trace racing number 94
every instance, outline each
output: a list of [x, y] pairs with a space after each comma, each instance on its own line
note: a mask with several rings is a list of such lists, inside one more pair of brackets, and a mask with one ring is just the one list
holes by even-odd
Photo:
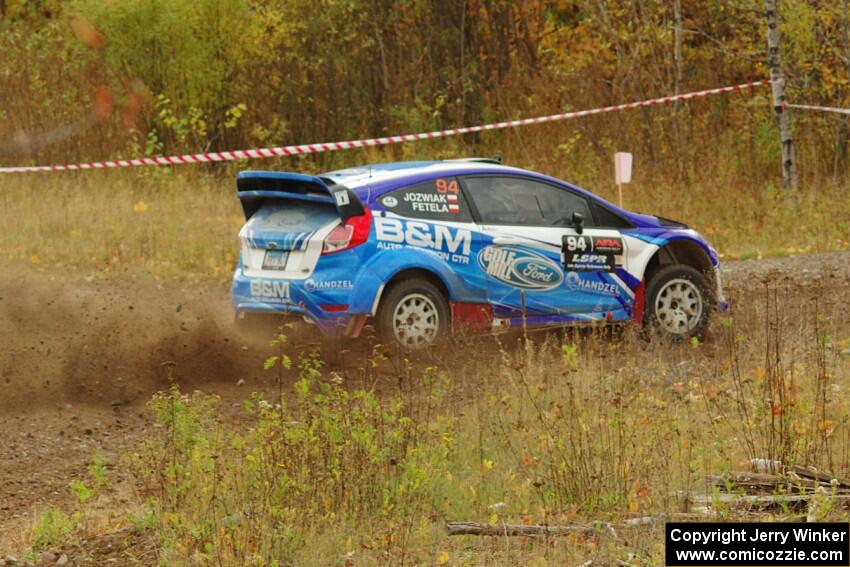
[[571, 252], [576, 252], [578, 251], [583, 252], [592, 250], [592, 242], [590, 238], [591, 237], [571, 235], [566, 235], [563, 239], [563, 245], [566, 251]]
[[459, 188], [457, 180], [452, 180], [449, 182], [442, 178], [436, 179], [436, 189], [437, 193], [445, 194], [448, 193], [455, 194], [455, 195], [459, 194]]

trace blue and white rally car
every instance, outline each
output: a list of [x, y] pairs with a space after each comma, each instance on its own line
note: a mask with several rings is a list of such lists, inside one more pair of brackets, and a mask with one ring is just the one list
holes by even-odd
[[712, 308], [723, 303], [716, 251], [695, 231], [676, 221], [626, 211], [580, 188], [548, 176], [499, 164], [499, 160], [477, 159], [390, 163], [339, 170], [316, 176], [279, 172], [248, 171], [238, 174], [237, 189], [247, 221], [240, 233], [241, 253], [232, 286], [232, 299], [239, 318], [254, 312], [303, 316], [329, 334], [356, 337], [371, 318], [382, 337], [408, 350], [423, 348], [452, 332], [502, 330], [525, 324], [528, 328], [634, 321], [675, 337], [693, 337], [705, 331]]

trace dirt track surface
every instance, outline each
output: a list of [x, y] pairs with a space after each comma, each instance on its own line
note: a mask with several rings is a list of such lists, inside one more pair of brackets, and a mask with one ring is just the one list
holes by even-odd
[[[262, 362], [268, 352], [265, 341], [243, 335], [234, 328], [227, 286], [208, 283], [167, 284], [129, 280], [111, 281], [61, 280], [55, 273], [8, 272], [0, 276], [0, 478], [0, 554], [19, 549], [35, 515], [49, 505], [63, 505], [69, 501], [68, 482], [86, 475], [86, 466], [96, 451], [113, 460], [126, 448], [150, 432], [152, 424], [143, 406], [153, 393], [169, 386], [168, 370], [184, 390], [201, 389], [221, 395], [223, 408], [234, 407], [252, 391], [268, 386], [268, 377], [263, 375]], [[724, 263], [723, 275], [728, 299], [739, 314], [757, 301], [767, 279], [780, 283], [795, 303], [824, 300], [823, 308], [838, 317], [850, 298], [850, 251], [806, 256]], [[116, 485], [112, 497], [114, 506], [130, 505], [133, 487], [115, 478]]]

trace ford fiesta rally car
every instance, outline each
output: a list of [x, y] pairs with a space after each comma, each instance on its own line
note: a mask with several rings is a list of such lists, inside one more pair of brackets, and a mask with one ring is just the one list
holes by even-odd
[[695, 231], [676, 221], [626, 211], [580, 188], [548, 176], [477, 158], [465, 160], [390, 163], [339, 170], [316, 176], [282, 172], [245, 171], [237, 176], [237, 190], [247, 221], [240, 233], [241, 253], [232, 284], [232, 299], [239, 318], [255, 313], [299, 315], [319, 326], [326, 334], [356, 337], [371, 318], [382, 336], [410, 350], [426, 347], [450, 332], [501, 330], [525, 324], [528, 328], [634, 321], [675, 337], [696, 337], [706, 328], [711, 308], [723, 303], [716, 251]]

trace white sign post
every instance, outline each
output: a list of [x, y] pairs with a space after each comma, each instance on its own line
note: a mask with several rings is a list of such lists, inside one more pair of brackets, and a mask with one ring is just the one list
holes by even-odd
[[623, 208], [622, 188], [622, 184], [628, 184], [631, 180], [632, 172], [633, 154], [626, 152], [617, 152], [614, 157], [615, 165], [615, 180], [618, 188], [619, 202], [619, 206]]

